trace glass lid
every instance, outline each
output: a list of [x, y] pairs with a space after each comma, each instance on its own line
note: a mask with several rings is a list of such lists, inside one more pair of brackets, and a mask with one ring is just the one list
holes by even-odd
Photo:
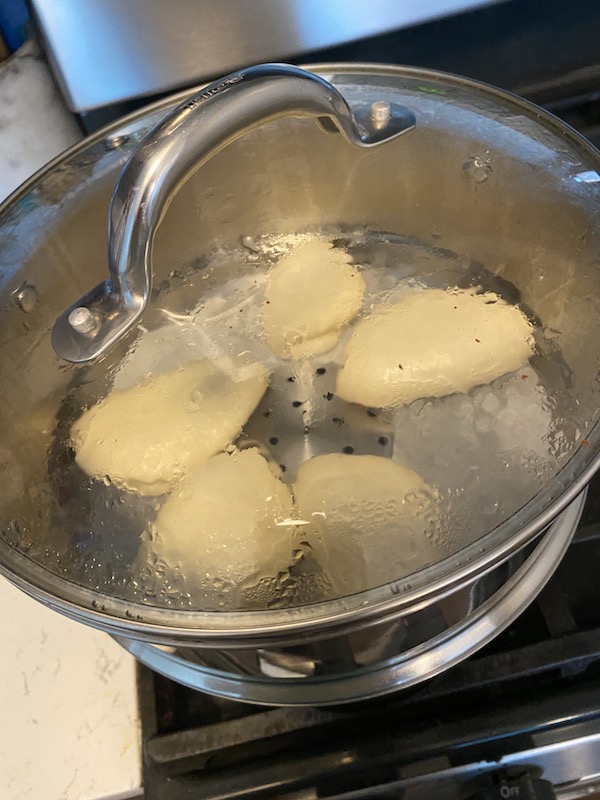
[[[360, 148], [323, 122], [277, 114], [218, 151], [190, 176], [177, 172], [177, 193], [142, 256], [108, 279], [106, 223], [111, 192], [128, 157], [170, 106], [165, 102], [101, 133], [66, 154], [19, 191], [1, 210], [0, 289], [4, 306], [0, 335], [0, 570], [61, 610], [99, 624], [112, 616], [116, 625], [213, 631], [293, 626], [416, 600], [497, 563], [538, 533], [588, 479], [597, 462], [600, 277], [598, 259], [600, 162], [596, 150], [560, 122], [519, 99], [464, 79], [418, 70], [340, 65], [315, 69], [340, 92], [364, 131], [401, 107], [417, 121], [395, 140]], [[60, 319], [88, 341], [124, 310], [135, 308], [133, 322], [97, 357], [72, 364], [53, 350], [52, 330]], [[116, 193], [110, 212], [112, 236], [136, 237], [130, 208]], [[141, 153], [154, 182], [145, 206], [166, 191], [160, 165]], [[100, 286], [101, 313], [89, 292]], [[195, 136], [186, 115], [183, 134]]]

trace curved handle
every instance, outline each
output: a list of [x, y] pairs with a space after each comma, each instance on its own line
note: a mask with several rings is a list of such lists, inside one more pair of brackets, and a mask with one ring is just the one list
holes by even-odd
[[109, 215], [109, 279], [93, 289], [58, 318], [52, 332], [52, 345], [60, 357], [72, 362], [86, 362], [101, 355], [137, 322], [144, 310], [150, 295], [152, 279], [151, 255], [155, 233], [175, 193], [190, 174], [223, 148], [259, 124], [286, 116], [316, 117], [326, 131], [340, 131], [349, 142], [359, 147], [369, 147], [391, 140], [415, 127], [415, 116], [402, 106], [379, 101], [352, 110], [341, 94], [329, 83], [316, 75], [288, 65], [266, 64], [238, 71], [206, 87], [175, 109], [150, 132], [130, 157], [122, 171], [111, 200]]

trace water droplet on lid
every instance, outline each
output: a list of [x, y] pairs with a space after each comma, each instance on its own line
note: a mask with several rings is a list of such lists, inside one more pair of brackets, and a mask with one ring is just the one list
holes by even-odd
[[129, 135], [117, 135], [106, 139], [104, 143], [105, 149], [110, 152], [121, 148], [126, 145], [129, 140]]
[[96, 326], [96, 320], [93, 313], [87, 307], [77, 307], [70, 312], [68, 316], [68, 321], [72, 328], [78, 332], [84, 334], [92, 332]]
[[465, 175], [476, 183], [483, 183], [488, 179], [492, 172], [492, 167], [490, 162], [486, 157], [476, 156], [464, 162], [462, 168]]
[[240, 239], [242, 246], [251, 251], [255, 253], [259, 252], [260, 249], [255, 240], [252, 236], [248, 235], [242, 235]]
[[10, 520], [4, 531], [5, 537], [9, 543], [14, 545], [18, 544], [21, 536], [21, 527], [19, 521], [15, 519]]
[[14, 300], [17, 306], [25, 313], [31, 313], [37, 307], [39, 300], [39, 295], [37, 290], [34, 286], [24, 282], [13, 294]]

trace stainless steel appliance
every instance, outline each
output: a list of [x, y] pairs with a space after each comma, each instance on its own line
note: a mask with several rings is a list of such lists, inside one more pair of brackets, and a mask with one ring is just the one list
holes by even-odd
[[225, 0], [221, 2], [189, 0], [168, 6], [158, 1], [121, 3], [116, 0], [92, 0], [83, 4], [73, 0], [30, 0], [32, 21], [66, 102], [88, 133], [173, 90], [217, 77], [236, 67], [277, 59], [295, 63], [352, 61], [414, 65], [447, 71], [479, 79], [549, 104], [576, 103], [586, 116], [594, 114], [585, 101], [594, 91], [600, 29], [600, 14], [595, 0], [579, 0], [575, 10], [562, 0], [504, 0], [500, 2], [429, 0], [416, 2], [362, 1], [292, 2], [285, 0]]
[[49, 58], [69, 107], [79, 114], [141, 98], [152, 97], [199, 83], [246, 65], [270, 61], [295, 59], [340, 45], [359, 41], [488, 5], [499, 0], [411, 0], [407, 3], [388, 0], [261, 0], [182, 0], [168, 5], [160, 0], [90, 0], [83, 4], [73, 0], [31, 0], [32, 13]]

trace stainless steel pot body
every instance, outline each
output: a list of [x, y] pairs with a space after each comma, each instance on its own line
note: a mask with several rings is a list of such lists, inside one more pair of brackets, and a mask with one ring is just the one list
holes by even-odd
[[[364, 669], [358, 650], [368, 651], [368, 666], [388, 664], [457, 628], [484, 604], [488, 614], [505, 582], [539, 551], [522, 551], [563, 512], [560, 538], [553, 528], [537, 546], [561, 538], [546, 562], [548, 575], [574, 529], [582, 490], [598, 465], [600, 438], [597, 431], [600, 273], [598, 268], [600, 159], [596, 151], [562, 123], [523, 102], [472, 82], [419, 70], [340, 65], [317, 69], [349, 99], [388, 98], [416, 111], [417, 127], [407, 148], [402, 139], [379, 150], [360, 152], [304, 119], [280, 120], [251, 131], [212, 158], [182, 186], [157, 231], [153, 258], [155, 291], [202, 267], [207, 252], [225, 248], [245, 235], [284, 234], [339, 225], [400, 233], [443, 253], [458, 253], [518, 287], [523, 301], [554, 332], [580, 412], [581, 446], [566, 455], [557, 474], [549, 478], [539, 494], [482, 538], [459, 541], [447, 558], [398, 581], [354, 596], [296, 608], [258, 612], [205, 612], [139, 602], [96, 553], [72, 552], [71, 531], [50, 529], [46, 509], [56, 500], [50, 496], [47, 453], [52, 446], [52, 431], [73, 374], [52, 352], [49, 333], [61, 312], [106, 276], [106, 220], [111, 192], [128, 155], [175, 101], [165, 101], [104, 131], [65, 154], [27, 184], [2, 207], [0, 367], [0, 407], [3, 528], [0, 538], [0, 571], [20, 587], [62, 613], [126, 639], [171, 647], [221, 651], [233, 676], [256, 672], [287, 681], [290, 671], [305, 675], [316, 658], [294, 650], [309, 643], [336, 642], [328, 682], [344, 672], [346, 637], [365, 637], [365, 643], [351, 646], [353, 669]], [[397, 621], [425, 610], [442, 626], [431, 630], [427, 617], [420, 617], [421, 632], [406, 641], [398, 632]], [[89, 567], [86, 581], [75, 583], [69, 578], [75, 557]], [[391, 690], [402, 681], [392, 670], [373, 693]], [[468, 600], [487, 574], [493, 576], [475, 604]], [[253, 665], [225, 656], [229, 650], [246, 650]], [[461, 650], [465, 655], [489, 637], [489, 628]], [[357, 691], [348, 689], [331, 702], [355, 699]], [[319, 689], [318, 697], [307, 692], [305, 702], [329, 702]], [[268, 692], [247, 699], [270, 702]], [[451, 597], [460, 612], [449, 613]], [[530, 582], [527, 597], [536, 593]]]

